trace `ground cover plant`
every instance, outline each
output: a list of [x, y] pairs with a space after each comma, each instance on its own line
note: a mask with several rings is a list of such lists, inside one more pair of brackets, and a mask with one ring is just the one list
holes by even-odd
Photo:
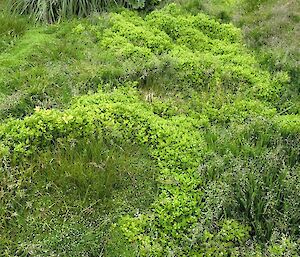
[[[295, 78], [290, 68], [276, 69], [263, 63], [245, 44], [243, 31], [228, 22], [234, 14], [233, 5], [238, 1], [225, 1], [217, 3], [227, 12], [217, 13], [217, 4], [199, 1], [177, 2], [147, 13], [121, 9], [102, 14], [94, 14], [84, 19], [73, 19], [50, 25], [32, 23], [26, 16], [19, 17], [13, 22], [6, 18], [0, 34], [3, 50], [0, 56], [0, 90], [1, 94], [0, 153], [2, 163], [0, 181], [0, 248], [5, 256], [267, 256], [299, 256], [300, 197], [299, 193], [300, 119], [297, 107], [298, 92]], [[250, 16], [269, 1], [244, 7]], [[207, 10], [212, 16], [202, 13], [199, 9]], [[286, 106], [280, 106], [284, 99]]]
[[[35, 106], [48, 108], [55, 107], [61, 108], [69, 102], [72, 97], [90, 91], [95, 92], [101, 83], [117, 84], [126, 81], [139, 81], [146, 88], [157, 87], [161, 91], [182, 91], [191, 92], [190, 88], [199, 91], [203, 89], [213, 91], [228, 90], [239, 94], [260, 95], [261, 98], [276, 101], [282, 92], [280, 90], [288, 78], [283, 72], [271, 77], [269, 73], [260, 69], [258, 63], [242, 44], [240, 31], [231, 25], [222, 25], [202, 14], [195, 16], [184, 13], [174, 6], [161, 11], [152, 13], [144, 20], [132, 12], [124, 12], [113, 14], [109, 17], [103, 17], [81, 22], [75, 21], [49, 27], [34, 27], [19, 39], [13, 47], [7, 49], [0, 57], [2, 65], [1, 82], [2, 88], [2, 117], [14, 116], [19, 117], [32, 112]], [[199, 40], [204, 43], [197, 44]], [[250, 85], [244, 87], [240, 85]]]
[[289, 73], [290, 81], [284, 95], [278, 103], [278, 107], [288, 113], [290, 109], [293, 112], [299, 112], [299, 62], [300, 56], [298, 40], [299, 36], [299, 25], [300, 8], [297, 1], [278, 1], [274, 0], [260, 1], [229, 0], [223, 1], [213, 1], [201, 0], [191, 1], [172, 0], [162, 2], [164, 3], [175, 2], [181, 5], [185, 9], [192, 13], [204, 12], [214, 17], [220, 21], [226, 23], [230, 22], [242, 29], [246, 45], [255, 52], [257, 59], [263, 67], [271, 72], [284, 71]]

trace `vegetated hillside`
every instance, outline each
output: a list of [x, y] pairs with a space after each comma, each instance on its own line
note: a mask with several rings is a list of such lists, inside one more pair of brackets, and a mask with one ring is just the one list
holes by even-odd
[[36, 256], [299, 256], [300, 197], [299, 192], [300, 117], [296, 107], [283, 112], [279, 104], [283, 96], [293, 104], [298, 96], [291, 94], [289, 73], [281, 70], [272, 72], [261, 66], [256, 56], [245, 45], [241, 30], [230, 24], [223, 24], [202, 13], [191, 13], [188, 8], [172, 4], [141, 17], [137, 12], [125, 10], [49, 25], [24, 24], [24, 18], [9, 18], [3, 15], [0, 25], [2, 48], [0, 59], [0, 83], [1, 101], [0, 150], [2, 162], [0, 185], [0, 248], [5, 256], [23, 255]]
[[299, 90], [300, 80], [299, 75], [300, 45], [298, 39], [300, 35], [299, 28], [300, 6], [297, 0], [282, 1], [278, 0], [254, 0], [250, 1], [244, 0], [191, 0], [187, 1], [181, 0], [168, 0], [161, 3], [174, 2], [179, 4], [187, 10], [194, 13], [203, 12], [212, 16], [218, 20], [226, 23], [231, 22], [241, 29], [247, 46], [254, 51], [257, 59], [261, 65], [272, 73], [280, 71], [288, 72], [290, 77], [290, 82], [285, 93], [277, 103], [277, 107], [286, 113], [293, 112], [299, 112]]

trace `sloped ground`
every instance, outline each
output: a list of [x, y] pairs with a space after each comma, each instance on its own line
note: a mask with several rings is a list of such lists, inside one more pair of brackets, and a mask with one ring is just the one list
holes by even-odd
[[[6, 45], [0, 57], [1, 69], [0, 87], [4, 104], [0, 105], [2, 118], [13, 117], [0, 125], [1, 153], [4, 161], [1, 183], [1, 208], [2, 247], [8, 256], [16, 254], [76, 256], [129, 256], [134, 252], [135, 256], [298, 256], [300, 208], [299, 183], [300, 120], [298, 112], [291, 109], [287, 115], [277, 106], [282, 96], [288, 97], [289, 74], [280, 71], [273, 73], [263, 69], [254, 55], [244, 45], [241, 31], [232, 25], [220, 23], [201, 13], [193, 15], [175, 5], [170, 5], [143, 18], [128, 10], [55, 25], [24, 28]], [[94, 230], [94, 214], [102, 219], [106, 219], [100, 208], [105, 208], [110, 215], [105, 229]], [[50, 236], [41, 233], [30, 240], [24, 238], [41, 227], [33, 227], [41, 221], [46, 226], [54, 222], [55, 229], [45, 229]], [[52, 219], [57, 207], [65, 203], [64, 220]], [[97, 175], [105, 158], [114, 160], [103, 175]], [[39, 217], [36, 204], [49, 202], [55, 205], [42, 206], [47, 218]], [[153, 174], [152, 166], [159, 189], [154, 198], [150, 197], [156, 186], [146, 174]], [[91, 204], [96, 210], [86, 224], [83, 220], [89, 215], [85, 211]], [[127, 199], [139, 193], [140, 206]], [[116, 209], [106, 195], [107, 193], [120, 202]], [[41, 190], [38, 200], [31, 203], [34, 190]], [[24, 225], [23, 233], [16, 235], [17, 226]], [[37, 218], [25, 226], [21, 220]], [[78, 195], [80, 208], [77, 203], [69, 194]], [[52, 184], [58, 185], [58, 192], [51, 191]], [[123, 190], [114, 190], [112, 184], [118, 184]], [[35, 181], [36, 185], [28, 188], [28, 181]], [[128, 184], [131, 177], [131, 168], [136, 177]], [[124, 169], [124, 181], [119, 176]], [[106, 230], [111, 241], [104, 236]], [[25, 211], [24, 206], [34, 206]], [[77, 207], [70, 213], [74, 203]], [[109, 177], [118, 182], [109, 182]], [[82, 228], [91, 225], [91, 230]], [[29, 196], [22, 196], [24, 190]]]

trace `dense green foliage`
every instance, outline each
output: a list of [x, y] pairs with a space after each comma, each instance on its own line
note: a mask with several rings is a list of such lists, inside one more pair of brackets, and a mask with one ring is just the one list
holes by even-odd
[[[0, 249], [5, 255], [76, 256], [299, 256], [300, 190], [300, 122], [297, 85], [297, 71], [284, 64], [282, 69], [277, 69], [260, 58], [245, 45], [243, 31], [231, 24], [219, 22], [231, 20], [235, 13], [233, 6], [239, 3], [250, 17], [267, 1], [253, 1], [252, 6], [236, 1], [177, 1], [179, 5], [171, 4], [145, 15], [124, 9], [79, 20], [73, 20], [51, 25], [24, 25], [24, 18], [9, 19], [3, 15], [0, 31], [2, 52], [0, 56], [0, 118], [0, 155], [3, 162], [0, 179]], [[200, 8], [216, 18], [200, 13]]]
[[228, 91], [236, 95], [247, 95], [277, 102], [283, 93], [281, 89], [288, 78], [283, 72], [271, 77], [269, 73], [260, 69], [258, 63], [242, 44], [240, 31], [231, 25], [222, 25], [202, 14], [195, 16], [185, 14], [174, 6], [159, 12], [153, 12], [144, 20], [133, 13], [125, 12], [118, 14], [112, 14], [108, 21], [105, 17], [91, 21], [97, 24], [72, 22], [47, 28], [38, 28], [30, 30], [0, 56], [2, 71], [0, 79], [2, 87], [2, 116], [21, 116], [31, 112], [35, 106], [39, 106], [49, 108], [62, 106], [69, 102], [72, 96], [97, 90], [99, 83], [116, 83], [134, 80], [138, 80], [147, 88], [155, 87], [167, 91], [173, 90], [191, 92], [191, 87], [197, 91], [203, 90], [220, 94]]
[[287, 1], [273, 0], [216, 0], [191, 0], [187, 1], [181, 0], [163, 1], [163, 3], [170, 2], [178, 2], [182, 7], [190, 12], [197, 13], [200, 11], [208, 14], [223, 22], [231, 22], [242, 29], [245, 41], [248, 47], [254, 51], [258, 61], [263, 67], [271, 72], [286, 71], [290, 77], [290, 82], [284, 92], [277, 104], [277, 108], [281, 108], [283, 112], [299, 112], [299, 88], [300, 82], [299, 73], [299, 65], [300, 53], [298, 39], [300, 35], [299, 27], [300, 7], [298, 1], [294, 0]]

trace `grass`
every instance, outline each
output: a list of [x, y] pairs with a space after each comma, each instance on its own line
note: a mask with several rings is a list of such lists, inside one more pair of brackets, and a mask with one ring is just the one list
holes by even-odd
[[1, 37], [0, 46], [0, 50], [1, 52], [10, 47], [16, 42], [17, 38], [18, 38], [23, 35], [28, 27], [28, 23], [26, 19], [27, 18], [16, 17], [18, 16], [13, 16], [2, 13], [0, 15], [0, 21], [1, 25], [0, 30], [0, 39]]
[[[35, 24], [25, 16], [13, 16], [2, 13], [0, 17], [0, 141], [0, 150], [4, 149], [0, 177], [0, 251], [6, 256], [240, 256], [299, 256], [300, 191], [299, 186], [300, 173], [299, 102], [299, 80], [297, 37], [298, 7], [295, 1], [220, 1], [176, 0], [181, 7], [171, 5], [149, 14], [120, 10], [114, 12], [92, 15], [83, 19], [71, 19], [55, 24]], [[100, 126], [104, 126], [105, 138], [94, 138]], [[124, 136], [115, 140], [109, 128], [115, 128]], [[22, 155], [32, 154], [30, 159], [19, 158], [17, 163], [8, 161]], [[86, 137], [77, 140], [55, 139], [62, 137]], [[86, 16], [75, 8], [74, 14]], [[199, 11], [211, 14], [213, 20]], [[149, 145], [142, 148], [138, 142]], [[51, 23], [56, 19], [44, 18]], [[233, 26], [230, 22], [235, 23], [241, 30]], [[156, 180], [161, 183], [158, 191]]]
[[297, 194], [298, 181], [300, 173], [299, 164], [299, 156], [300, 152], [298, 136], [287, 138], [277, 133], [269, 122], [258, 118], [248, 122], [244, 122], [244, 125], [233, 126], [226, 130], [216, 127], [207, 132], [206, 139], [210, 148], [209, 152], [206, 156], [204, 167], [200, 170], [203, 177], [207, 179], [212, 186], [215, 183], [225, 184], [227, 188], [222, 191], [223, 196], [216, 194], [213, 198], [225, 200], [224, 209], [224, 215], [237, 219], [247, 220], [251, 226], [253, 235], [257, 238], [259, 242], [269, 242], [274, 232], [281, 230], [283, 234], [295, 236], [296, 239], [299, 233], [297, 224], [300, 222], [299, 210], [300, 203]]
[[[99, 85], [109, 84], [115, 88], [126, 81], [137, 81], [141, 88], [149, 88], [159, 93], [174, 94], [179, 92], [188, 95], [192, 91], [215, 91], [219, 89], [229, 93], [244, 94], [243, 90], [258, 91], [262, 85], [268, 89], [271, 85], [271, 75], [264, 71], [258, 69], [258, 63], [241, 43], [240, 31], [232, 26], [224, 26], [204, 15], [193, 16], [183, 12], [179, 14], [184, 23], [172, 14], [171, 8], [159, 14], [149, 15], [143, 19], [136, 14], [125, 12], [115, 13], [93, 17], [83, 20], [74, 20], [54, 25], [30, 27], [28, 31], [17, 40], [15, 44], [0, 56], [1, 69], [0, 84], [2, 102], [0, 112], [0, 118], [4, 119], [8, 117], [22, 117], [27, 114], [31, 114], [36, 106], [43, 108], [65, 108], [74, 96], [98, 91]], [[179, 35], [173, 32], [173, 26], [181, 27]], [[209, 30], [211, 22], [216, 28], [213, 33]], [[168, 15], [169, 20], [163, 21], [163, 15]], [[138, 23], [132, 20], [133, 15]], [[204, 43], [198, 45], [199, 40]], [[245, 83], [245, 87], [239, 86]]]
[[251, 5], [252, 1], [245, 1], [244, 10], [236, 12], [233, 16], [233, 22], [238, 26], [242, 28], [247, 45], [256, 51], [259, 60], [263, 67], [273, 72], [284, 71], [288, 73], [290, 77], [290, 82], [286, 91], [286, 94], [282, 96], [282, 101], [278, 101], [278, 106], [283, 111], [288, 113], [293, 112], [299, 113], [299, 89], [300, 75], [299, 65], [300, 53], [298, 45], [298, 39], [300, 35], [300, 31], [298, 26], [300, 15], [300, 7], [296, 0], [286, 1], [268, 0], [270, 1], [254, 1], [255, 4]]
[[[85, 93], [88, 90], [89, 86], [85, 84], [93, 84], [90, 80], [95, 69], [90, 62], [83, 58], [81, 51], [78, 51], [83, 45], [77, 41], [74, 45], [74, 38], [63, 40], [59, 39], [64, 36], [65, 30], [72, 29], [72, 24], [65, 25], [63, 29], [57, 31], [56, 27], [42, 28], [39, 26], [35, 27], [28, 24], [28, 30], [24, 31], [15, 39], [14, 43], [9, 45], [0, 55], [1, 73], [0, 79], [1, 117], [7, 117], [11, 114], [19, 117], [32, 112], [33, 108], [37, 106], [48, 108], [53, 107], [61, 107], [65, 104], [69, 103], [72, 97], [80, 92], [82, 86]], [[64, 82], [69, 80], [69, 84]]]
[[120, 145], [111, 141], [104, 141], [100, 138], [69, 143], [63, 142], [56, 145], [53, 149], [42, 152], [28, 164], [24, 164], [17, 167], [9, 167], [1, 172], [1, 178], [0, 189], [5, 194], [0, 196], [1, 206], [1, 233], [0, 248], [3, 256], [26, 255], [41, 256], [130, 256], [134, 250], [122, 237], [117, 227], [113, 226], [120, 216], [131, 213], [135, 214], [146, 210], [155, 197], [156, 193], [155, 179], [156, 167], [149, 158], [145, 149], [129, 144]]

